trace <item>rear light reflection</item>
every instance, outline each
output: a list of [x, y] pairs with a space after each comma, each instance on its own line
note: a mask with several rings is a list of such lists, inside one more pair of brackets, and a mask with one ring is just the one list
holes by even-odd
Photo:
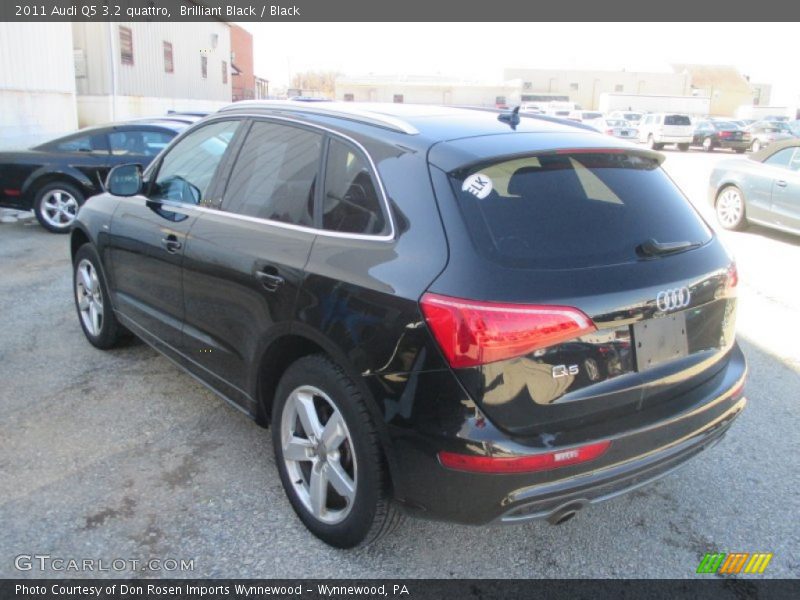
[[597, 459], [605, 453], [611, 445], [611, 441], [605, 441], [578, 447], [547, 453], [510, 457], [500, 457], [468, 455], [443, 451], [438, 453], [440, 464], [447, 468], [459, 471], [482, 473], [519, 473], [545, 471], [587, 462]]
[[512, 304], [466, 300], [426, 292], [419, 303], [426, 321], [450, 365], [455, 368], [471, 367], [525, 355], [537, 350], [570, 340], [596, 330], [591, 320], [578, 309], [561, 306]]

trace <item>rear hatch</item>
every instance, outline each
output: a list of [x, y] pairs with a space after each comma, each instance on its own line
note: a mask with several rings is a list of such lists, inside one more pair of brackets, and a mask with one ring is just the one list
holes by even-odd
[[506, 156], [497, 156], [503, 145], [473, 138], [436, 145], [430, 154], [432, 176], [451, 248], [449, 265], [421, 299], [421, 308], [432, 335], [467, 392], [499, 428], [522, 435], [577, 428], [603, 420], [611, 427], [615, 417], [629, 419], [632, 413], [644, 414], [700, 385], [723, 368], [734, 341], [736, 267], [712, 232], [660, 167], [661, 155], [632, 148], [586, 148], [524, 152], [525, 144], [516, 133]]
[[664, 116], [664, 122], [660, 129], [663, 136], [668, 137], [693, 137], [693, 127], [690, 119], [687, 115], [673, 114], [668, 114]]

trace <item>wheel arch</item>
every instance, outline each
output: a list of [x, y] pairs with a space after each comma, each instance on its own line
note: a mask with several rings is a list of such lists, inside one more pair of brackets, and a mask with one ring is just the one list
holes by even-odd
[[386, 424], [372, 393], [361, 375], [347, 359], [345, 353], [324, 337], [316, 334], [310, 327], [302, 324], [293, 324], [292, 328], [271, 339], [261, 353], [256, 365], [255, 382], [255, 397], [257, 401], [256, 421], [263, 426], [269, 425], [270, 417], [276, 389], [283, 374], [289, 366], [302, 357], [317, 354], [323, 354], [342, 369], [353, 380], [362, 396], [373, 420], [379, 438], [384, 459], [388, 467], [390, 484], [394, 478], [392, 474], [397, 468], [391, 448], [392, 445]]
[[70, 256], [73, 263], [74, 263], [75, 256], [81, 246], [87, 243], [91, 243], [91, 238], [87, 231], [80, 225], [76, 223], [70, 235]]
[[66, 183], [75, 187], [87, 198], [97, 192], [96, 185], [83, 173], [75, 169], [67, 169], [54, 171], [43, 167], [31, 173], [23, 184], [21, 194], [25, 196], [33, 207], [35, 196], [41, 188], [49, 184], [60, 182]]

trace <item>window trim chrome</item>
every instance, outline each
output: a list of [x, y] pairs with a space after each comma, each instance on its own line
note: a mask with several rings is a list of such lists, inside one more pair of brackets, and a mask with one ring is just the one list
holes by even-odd
[[298, 225], [259, 217], [255, 217], [218, 209], [196, 205], [185, 204], [202, 212], [213, 214], [220, 214], [251, 222], [267, 224], [291, 230], [317, 234], [335, 238], [357, 240], [390, 242], [395, 239], [396, 231], [395, 223], [384, 185], [372, 156], [360, 142], [347, 135], [324, 126], [289, 117], [275, 115], [252, 113], [244, 113], [230, 114], [218, 113], [199, 122], [205, 124], [218, 120], [250, 119], [269, 120], [292, 123], [324, 132], [333, 137], [338, 137], [354, 145], [366, 158], [369, 164], [372, 175], [377, 182], [380, 192], [380, 200], [381, 206], [389, 225], [389, 232], [385, 234], [362, 234], [332, 231], [321, 228]]

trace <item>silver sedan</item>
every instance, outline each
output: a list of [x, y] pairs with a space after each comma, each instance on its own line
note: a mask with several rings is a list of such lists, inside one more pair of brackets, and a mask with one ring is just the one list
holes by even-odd
[[742, 230], [751, 222], [772, 228], [800, 235], [800, 138], [777, 142], [745, 159], [731, 159], [718, 163], [710, 177], [709, 198], [715, 210], [718, 221], [725, 229]]

